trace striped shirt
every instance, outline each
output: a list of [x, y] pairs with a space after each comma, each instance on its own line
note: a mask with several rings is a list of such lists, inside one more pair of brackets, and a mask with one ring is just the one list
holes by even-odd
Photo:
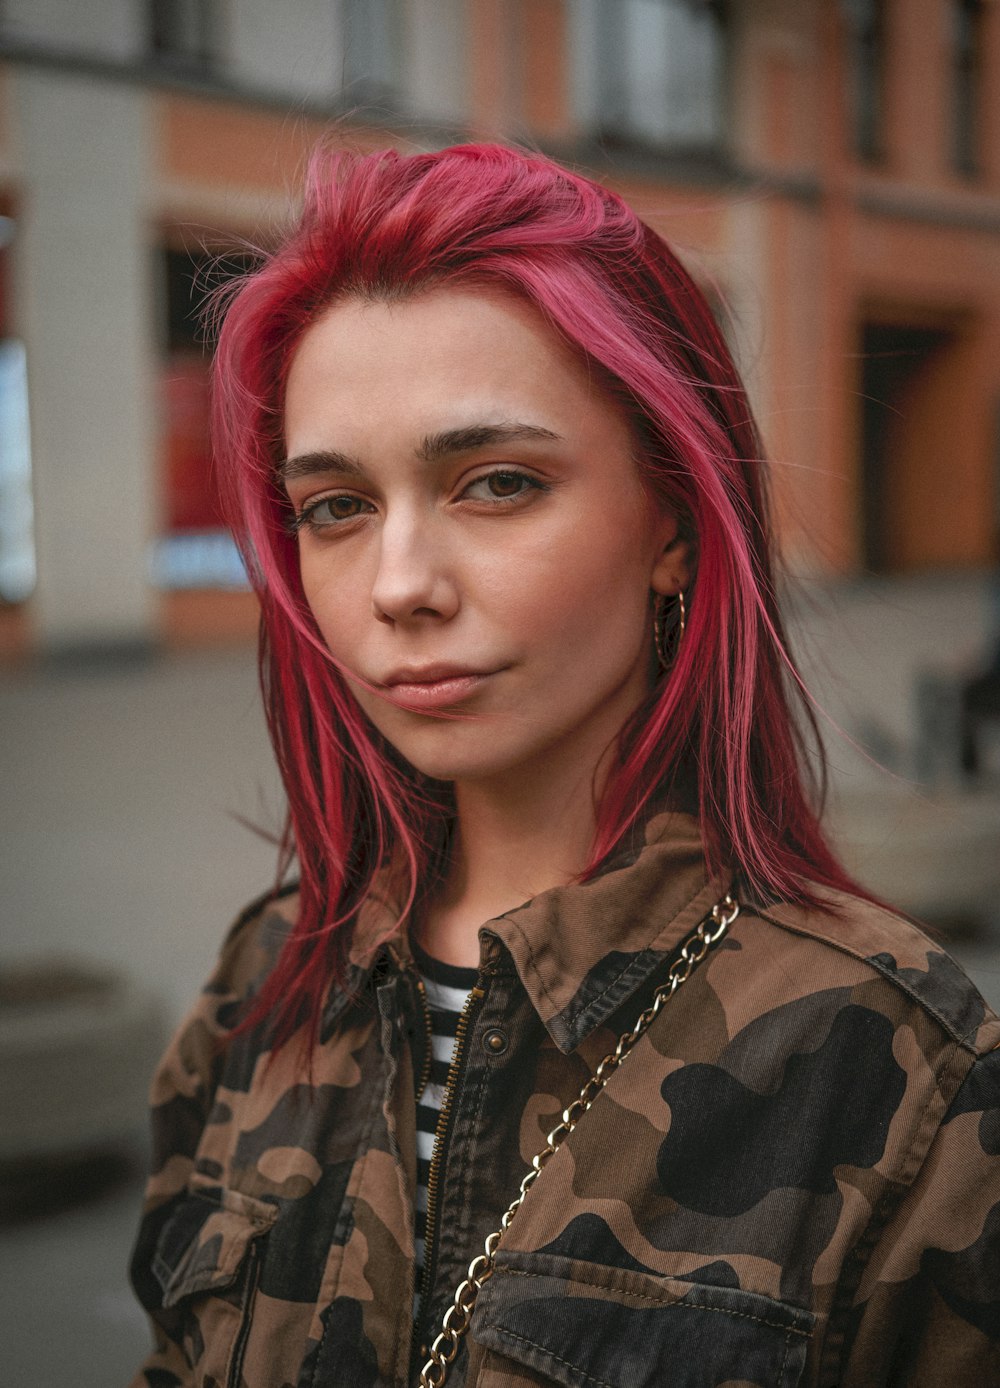
[[434, 1145], [436, 1128], [442, 1107], [460, 1014], [476, 981], [477, 969], [462, 968], [444, 963], [428, 955], [414, 942], [412, 946], [416, 965], [424, 984], [431, 1020], [432, 1042], [432, 1058], [428, 1082], [418, 1103], [416, 1131], [417, 1153], [417, 1171], [415, 1253], [418, 1278], [423, 1269], [428, 1195], [428, 1178]]

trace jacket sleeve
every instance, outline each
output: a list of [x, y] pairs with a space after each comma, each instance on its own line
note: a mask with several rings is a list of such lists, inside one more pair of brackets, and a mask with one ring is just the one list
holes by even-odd
[[[181, 1346], [180, 1317], [163, 1307], [163, 1289], [157, 1277], [157, 1249], [162, 1229], [187, 1189], [205, 1125], [213, 1105], [226, 1039], [240, 1017], [243, 1003], [273, 959], [273, 932], [267, 931], [267, 897], [247, 908], [229, 932], [214, 971], [169, 1044], [154, 1074], [150, 1094], [152, 1140], [151, 1165], [139, 1230], [130, 1265], [130, 1277], [136, 1294], [151, 1320], [154, 1350], [135, 1375], [130, 1388], [178, 1388], [193, 1383], [191, 1368]], [[265, 944], [270, 933], [272, 948]]]
[[1000, 1046], [976, 1058], [939, 1123], [918, 1173], [871, 1251], [857, 1289], [845, 1347], [843, 1385], [880, 1383], [909, 1388], [981, 1388], [987, 1384], [1000, 1384]]

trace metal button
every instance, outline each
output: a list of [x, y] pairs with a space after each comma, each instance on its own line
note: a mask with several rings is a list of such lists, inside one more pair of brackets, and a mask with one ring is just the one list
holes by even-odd
[[483, 1038], [483, 1043], [486, 1049], [495, 1054], [499, 1055], [507, 1050], [509, 1043], [508, 1035], [500, 1029], [494, 1028], [486, 1032]]

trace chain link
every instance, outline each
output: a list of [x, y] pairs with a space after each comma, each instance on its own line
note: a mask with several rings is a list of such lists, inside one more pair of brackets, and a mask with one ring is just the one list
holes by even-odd
[[419, 1388], [442, 1388], [468, 1329], [479, 1292], [493, 1274], [498, 1245], [547, 1162], [553, 1157], [672, 996], [725, 934], [741, 912], [738, 902], [728, 894], [717, 903], [681, 947], [664, 983], [658, 986], [649, 1005], [641, 1013], [632, 1029], [620, 1037], [613, 1051], [603, 1058], [574, 1100], [563, 1111], [559, 1122], [546, 1138], [546, 1145], [533, 1159], [516, 1196], [503, 1215], [498, 1229], [485, 1238], [484, 1251], [474, 1258], [443, 1317], [440, 1330], [431, 1347], [418, 1379]]

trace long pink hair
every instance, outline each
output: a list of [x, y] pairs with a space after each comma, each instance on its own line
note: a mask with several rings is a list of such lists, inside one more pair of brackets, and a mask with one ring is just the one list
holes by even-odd
[[688, 597], [688, 624], [676, 661], [626, 727], [598, 806], [597, 831], [583, 881], [597, 872], [654, 798], [681, 783], [696, 800], [709, 866], [733, 866], [752, 894], [812, 903], [818, 886], [852, 888], [820, 828], [810, 769], [823, 764], [817, 737], [810, 761], [800, 730], [815, 725], [785, 640], [775, 594], [764, 458], [746, 394], [706, 300], [670, 249], [614, 193], [543, 158], [496, 145], [468, 145], [422, 154], [320, 152], [311, 161], [302, 220], [281, 247], [227, 297], [215, 365], [214, 442], [228, 516], [261, 602], [261, 676], [268, 721], [289, 803], [280, 872], [296, 857], [300, 883], [299, 920], [254, 1007], [253, 1017], [275, 1016], [283, 1038], [303, 1022], [315, 1027], [331, 977], [345, 978], [353, 919], [389, 858], [403, 869], [403, 912], [441, 869], [449, 807], [448, 789], [425, 781], [388, 746], [364, 716], [325, 649], [300, 587], [296, 545], [274, 469], [282, 454], [282, 402], [289, 361], [305, 330], [331, 302], [346, 295], [387, 301], [440, 285], [487, 285], [527, 299], [573, 345], [630, 413], [648, 486], [674, 510], [695, 546], [698, 567]]

